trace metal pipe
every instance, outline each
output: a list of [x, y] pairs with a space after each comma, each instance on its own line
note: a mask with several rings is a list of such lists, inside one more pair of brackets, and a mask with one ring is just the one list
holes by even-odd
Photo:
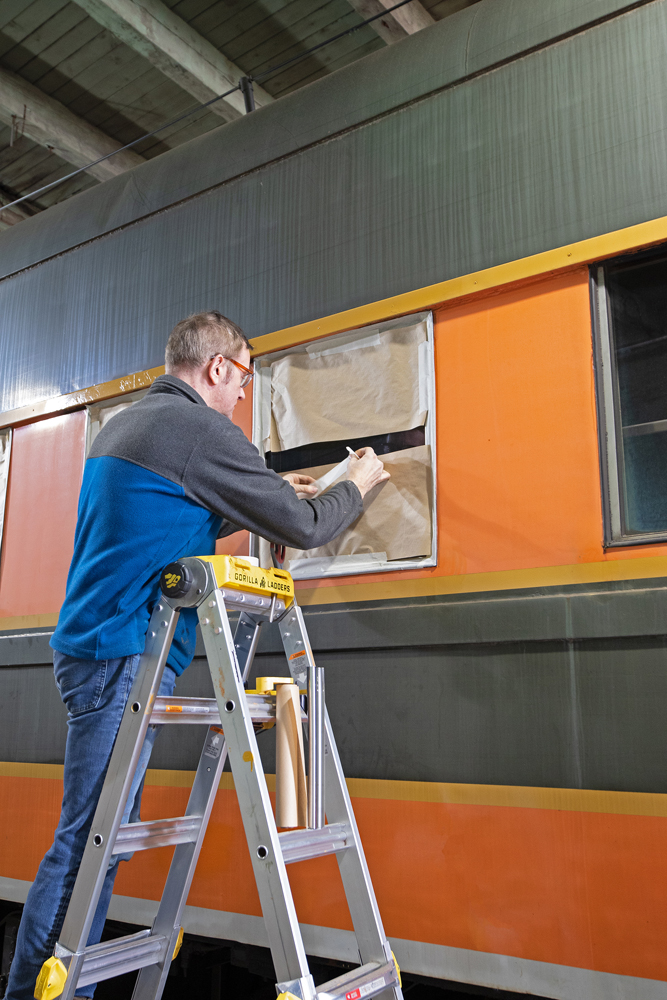
[[239, 87], [244, 99], [246, 113], [249, 113], [255, 110], [255, 101], [252, 81], [248, 76], [244, 76], [239, 79]]
[[308, 671], [308, 724], [309, 740], [308, 799], [308, 825], [310, 829], [321, 829], [324, 824], [324, 669], [313, 664]]

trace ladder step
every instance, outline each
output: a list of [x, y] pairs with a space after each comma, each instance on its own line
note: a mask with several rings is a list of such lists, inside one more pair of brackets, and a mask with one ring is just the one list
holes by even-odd
[[338, 823], [326, 826], [320, 829], [302, 829], [280, 833], [279, 837], [284, 861], [288, 864], [339, 852], [351, 846], [351, 831], [347, 823]]
[[[194, 724], [221, 725], [220, 715], [216, 698], [185, 698], [158, 696], [155, 700], [151, 718], [151, 724]], [[246, 693], [246, 699], [253, 723], [262, 723], [275, 721], [275, 695]]]
[[197, 815], [149, 821], [144, 821], [121, 825], [118, 831], [112, 852], [113, 855], [129, 852], [187, 843], [196, 841], [201, 825], [201, 817]]
[[81, 972], [77, 982], [77, 989], [93, 983], [121, 975], [159, 962], [163, 957], [167, 942], [166, 935], [154, 935], [147, 929], [134, 934], [108, 941], [86, 948]]
[[398, 973], [394, 962], [390, 961], [384, 964], [370, 963], [354, 970], [324, 984], [317, 988], [317, 1000], [365, 1000], [373, 997], [390, 987], [399, 985]]

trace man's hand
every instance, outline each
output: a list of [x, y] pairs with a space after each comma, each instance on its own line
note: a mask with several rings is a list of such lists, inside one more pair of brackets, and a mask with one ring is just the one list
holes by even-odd
[[384, 469], [383, 463], [376, 455], [372, 448], [366, 447], [354, 453], [357, 457], [350, 456], [347, 473], [347, 479], [355, 483], [361, 494], [362, 498], [376, 485], [390, 478], [390, 473]]
[[312, 496], [316, 494], [318, 489], [316, 485], [316, 481], [311, 477], [295, 473], [291, 473], [283, 476], [282, 478], [291, 484], [295, 490], [297, 494], [303, 497]]

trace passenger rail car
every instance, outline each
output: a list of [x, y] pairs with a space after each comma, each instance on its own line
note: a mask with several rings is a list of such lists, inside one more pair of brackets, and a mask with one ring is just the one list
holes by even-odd
[[[160, 371], [165, 338], [175, 321], [198, 309], [217, 308], [239, 321], [252, 339], [257, 359], [256, 398], [238, 406], [238, 421], [274, 461], [269, 384], [280, 362], [423, 324], [425, 349], [403, 371], [424, 390], [413, 421], [375, 435], [387, 457], [427, 447], [423, 519], [402, 548], [347, 552], [345, 566], [330, 554], [303, 554], [297, 591], [319, 661], [326, 666], [329, 705], [386, 927], [402, 967], [413, 974], [559, 998], [655, 998], [667, 995], [667, 728], [664, 721], [667, 698], [667, 308], [667, 2], [483, 0], [444, 21], [0, 234], [1, 465], [4, 505], [0, 589], [0, 897], [22, 901], [57, 820], [66, 722], [52, 679], [48, 642], [63, 597], [87, 441], [118, 406], [129, 405]], [[187, 909], [185, 931], [262, 946], [265, 938], [231, 782], [224, 778]], [[310, 954], [350, 959], [350, 926], [330, 858], [293, 872], [295, 894]], [[186, 734], [158, 740], [145, 794], [145, 816], [178, 815], [191, 782], [199, 737]], [[137, 924], [150, 920], [168, 857], [167, 849], [131, 861], [119, 876], [111, 916]], [[337, 462], [316, 434], [294, 460], [306, 468]], [[205, 670], [198, 658], [179, 683], [182, 694], [207, 694]], [[274, 638], [264, 637], [257, 671], [284, 672]], [[228, 540], [234, 553], [248, 553], [253, 541], [240, 534]], [[304, 447], [287, 436], [278, 453]]]

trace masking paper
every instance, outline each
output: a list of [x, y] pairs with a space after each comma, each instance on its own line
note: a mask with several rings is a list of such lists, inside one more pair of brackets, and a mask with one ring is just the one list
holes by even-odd
[[301, 712], [298, 686], [294, 683], [282, 683], [276, 685], [276, 820], [277, 827], [288, 828], [305, 827], [307, 823], [307, 793]]
[[[324, 557], [345, 556], [386, 553], [386, 560], [406, 559], [430, 555], [432, 546], [432, 486], [430, 446], [424, 445], [418, 447], [380, 456], [386, 468], [391, 474], [391, 479], [378, 485], [364, 497], [364, 512], [348, 529], [327, 545], [309, 550], [287, 549], [285, 568], [290, 570], [290, 560], [319, 559]], [[328, 465], [298, 471], [319, 479], [335, 466]], [[338, 481], [345, 476], [344, 471]]]
[[423, 425], [426, 417], [424, 394], [420, 389], [420, 363], [425, 353], [419, 347], [427, 341], [426, 321], [403, 328], [392, 329], [327, 349], [324, 341], [312, 345], [305, 351], [288, 355], [273, 363], [271, 382], [272, 414], [280, 450], [287, 450], [310, 443], [353, 439], [407, 430]]

